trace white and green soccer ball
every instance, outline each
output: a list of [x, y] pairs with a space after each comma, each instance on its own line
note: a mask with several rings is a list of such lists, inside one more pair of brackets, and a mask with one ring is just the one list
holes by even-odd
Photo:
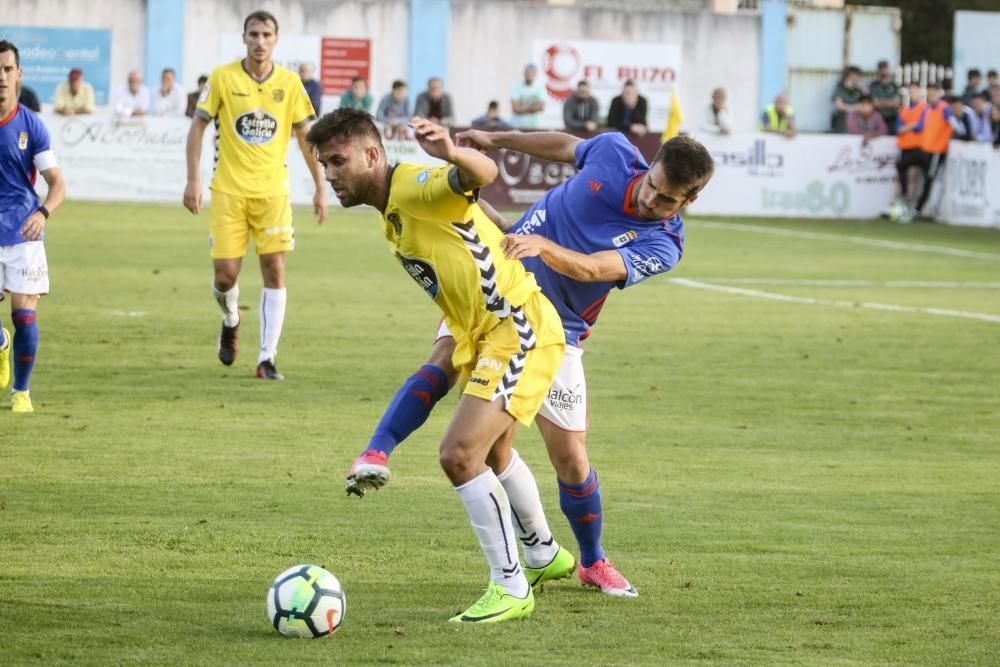
[[909, 222], [910, 211], [905, 201], [898, 199], [892, 202], [889, 209], [889, 218], [894, 222]]
[[266, 601], [268, 617], [274, 627], [280, 634], [290, 637], [316, 638], [332, 635], [342, 625], [346, 609], [346, 599], [342, 586], [335, 576], [321, 567], [313, 565], [298, 565], [286, 570], [277, 576], [268, 591]]

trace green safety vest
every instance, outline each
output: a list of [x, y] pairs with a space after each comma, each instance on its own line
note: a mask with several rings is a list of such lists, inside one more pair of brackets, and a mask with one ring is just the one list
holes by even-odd
[[[774, 104], [770, 104], [765, 109], [769, 122], [769, 126], [774, 129], [783, 130], [788, 129], [788, 120], [794, 116], [794, 110], [790, 105], [786, 106], [785, 115], [779, 121], [779, 115]], [[762, 125], [761, 130], [764, 129]]]

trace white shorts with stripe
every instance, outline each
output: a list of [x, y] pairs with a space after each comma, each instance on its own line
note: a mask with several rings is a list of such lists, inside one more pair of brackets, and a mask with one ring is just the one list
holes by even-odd
[[35, 296], [47, 294], [49, 290], [48, 265], [43, 241], [29, 241], [9, 246], [0, 246], [0, 299], [5, 292]]
[[[585, 433], [588, 429], [588, 407], [585, 375], [582, 362], [583, 350], [567, 344], [563, 362], [549, 391], [537, 414], [562, 430]], [[452, 335], [442, 320], [435, 340]]]

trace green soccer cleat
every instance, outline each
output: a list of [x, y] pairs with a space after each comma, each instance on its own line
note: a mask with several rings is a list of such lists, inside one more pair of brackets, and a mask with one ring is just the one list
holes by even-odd
[[2, 328], [2, 336], [6, 343], [4, 348], [0, 350], [0, 388], [5, 388], [10, 381], [11, 371], [10, 361], [13, 341], [10, 333], [6, 328]]
[[530, 587], [526, 598], [519, 598], [506, 592], [504, 588], [496, 583], [491, 581], [483, 596], [464, 612], [451, 618], [449, 622], [460, 623], [493, 623], [522, 618], [530, 616], [534, 608], [534, 597]]
[[33, 408], [28, 391], [14, 391], [11, 395], [11, 404], [13, 413], [33, 413]]
[[533, 591], [540, 591], [545, 582], [571, 577], [576, 567], [576, 558], [564, 547], [560, 546], [558, 552], [548, 564], [540, 568], [524, 567], [525, 574]]

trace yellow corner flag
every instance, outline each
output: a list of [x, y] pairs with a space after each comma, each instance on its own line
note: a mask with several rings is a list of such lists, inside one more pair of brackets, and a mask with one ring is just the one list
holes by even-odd
[[671, 104], [666, 128], [661, 137], [661, 143], [663, 143], [679, 134], [679, 129], [684, 120], [683, 115], [675, 87], [671, 90]]

